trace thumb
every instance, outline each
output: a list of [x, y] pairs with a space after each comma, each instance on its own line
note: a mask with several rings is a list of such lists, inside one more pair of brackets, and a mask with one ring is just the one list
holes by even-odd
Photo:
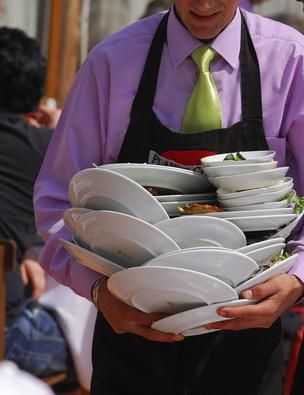
[[241, 296], [244, 298], [249, 299], [263, 299], [268, 297], [274, 294], [276, 291], [272, 282], [271, 281], [267, 281], [267, 282], [257, 285], [253, 287], [242, 292]]
[[24, 285], [28, 285], [29, 281], [29, 277], [25, 268], [23, 264], [22, 266], [21, 264], [20, 269], [22, 280], [24, 284]]

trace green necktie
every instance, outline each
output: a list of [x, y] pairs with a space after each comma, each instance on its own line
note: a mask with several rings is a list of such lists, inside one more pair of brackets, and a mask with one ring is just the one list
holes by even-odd
[[191, 133], [205, 131], [220, 128], [222, 127], [222, 120], [220, 102], [217, 90], [213, 79], [209, 69], [210, 64], [217, 54], [213, 49], [207, 46], [202, 46], [193, 52], [191, 56], [199, 69], [199, 78], [195, 86], [191, 96], [187, 104], [184, 116], [182, 129], [183, 133]]

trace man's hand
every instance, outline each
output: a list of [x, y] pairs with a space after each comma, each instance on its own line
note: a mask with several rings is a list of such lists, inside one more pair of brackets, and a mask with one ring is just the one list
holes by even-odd
[[299, 298], [303, 295], [304, 289], [304, 284], [295, 276], [286, 274], [282, 274], [252, 288], [243, 292], [242, 295], [244, 298], [262, 300], [258, 304], [245, 306], [219, 309], [218, 314], [224, 317], [229, 317], [233, 319], [205, 325], [206, 329], [215, 329], [238, 330], [253, 328], [269, 328], [282, 313], [292, 305]]
[[122, 302], [112, 295], [108, 289], [107, 285], [107, 281], [105, 278], [99, 292], [98, 299], [98, 307], [116, 334], [131, 333], [140, 336], [152, 341], [165, 342], [173, 342], [183, 340], [183, 336], [181, 335], [168, 334], [155, 330], [151, 329], [151, 324], [156, 321], [164, 317], [166, 315], [157, 313], [149, 314], [144, 313], [134, 308], [133, 308]]
[[50, 109], [45, 105], [41, 105], [38, 109], [37, 111], [30, 113], [26, 114], [25, 117], [26, 121], [32, 125], [36, 127], [42, 127], [55, 128], [58, 122], [61, 112], [61, 110], [56, 108], [57, 109]]
[[45, 276], [45, 272], [37, 261], [30, 259], [24, 259], [21, 264], [20, 268], [23, 282], [26, 285], [30, 284], [33, 290], [32, 295], [33, 299], [38, 299], [41, 295], [45, 288], [46, 282]]

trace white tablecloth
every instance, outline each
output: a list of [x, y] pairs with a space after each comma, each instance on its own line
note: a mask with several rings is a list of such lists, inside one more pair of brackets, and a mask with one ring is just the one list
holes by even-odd
[[3, 395], [54, 395], [53, 391], [44, 383], [40, 380], [26, 372], [19, 369], [13, 362], [10, 361], [0, 362], [0, 394]]
[[60, 284], [47, 275], [47, 286], [45, 291], [39, 301], [44, 305], [55, 310], [58, 316], [60, 324], [69, 344], [79, 381], [82, 387], [89, 390], [92, 371], [91, 353], [93, 334], [96, 316], [96, 309], [94, 305], [86, 299], [79, 296], [70, 289]]

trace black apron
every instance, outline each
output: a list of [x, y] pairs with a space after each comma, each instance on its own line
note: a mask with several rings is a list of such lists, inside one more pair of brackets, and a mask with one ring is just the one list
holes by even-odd
[[[258, 329], [238, 331], [221, 331], [199, 336], [187, 337], [183, 342], [169, 343], [152, 342], [132, 334], [115, 334], [100, 312], [98, 315], [95, 328], [93, 346], [93, 372], [91, 390], [91, 395], [260, 395], [281, 395], [282, 373], [281, 330], [279, 319], [270, 329]], [[241, 70], [242, 121], [228, 128], [190, 134], [184, 134], [173, 132], [160, 123], [153, 111], [153, 105], [162, 51], [166, 37], [168, 14], [165, 15], [159, 26], [152, 42], [137, 94], [133, 103], [130, 122], [124, 142], [119, 155], [118, 162], [147, 162], [151, 154], [166, 158], [167, 153], [185, 151], [191, 156], [205, 151], [218, 153], [251, 150], [267, 150], [268, 146], [264, 134], [259, 66], [254, 47], [243, 15], [240, 58]]]

